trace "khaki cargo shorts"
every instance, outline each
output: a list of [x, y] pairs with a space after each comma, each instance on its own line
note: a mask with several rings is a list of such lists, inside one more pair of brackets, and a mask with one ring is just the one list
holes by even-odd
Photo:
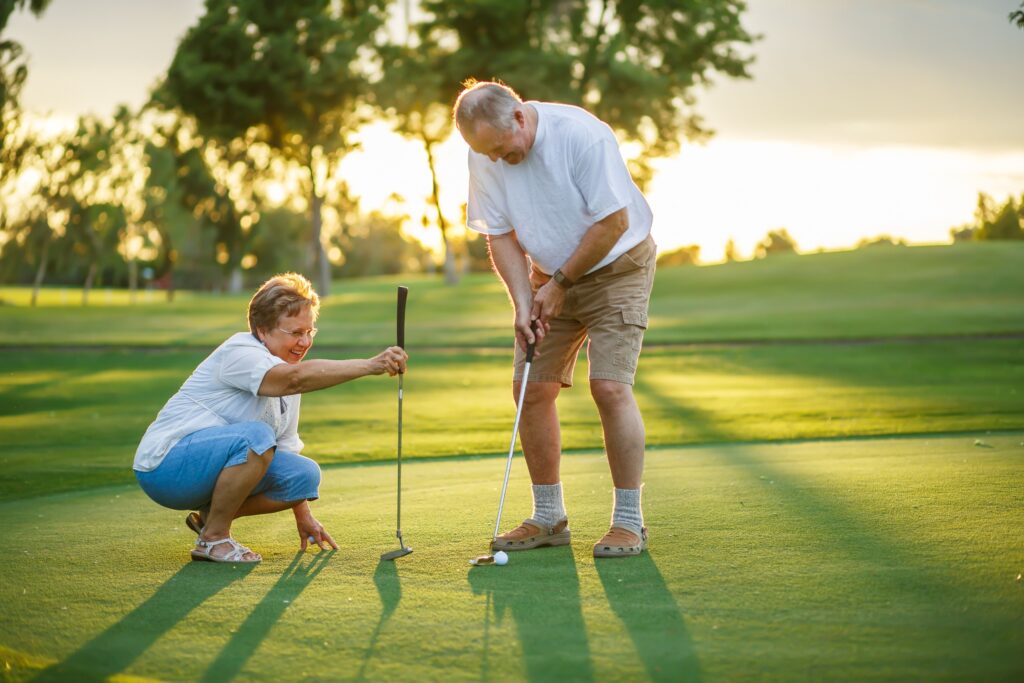
[[[649, 235], [645, 240], [609, 264], [580, 278], [566, 293], [565, 303], [559, 316], [551, 320], [550, 331], [538, 348], [530, 370], [530, 382], [558, 382], [565, 387], [571, 387], [576, 360], [584, 340], [588, 340], [587, 352], [590, 380], [603, 379], [633, 385], [644, 334], [647, 327], [649, 299], [655, 275], [656, 244]], [[521, 381], [525, 364], [525, 352], [516, 345], [514, 365], [514, 381]], [[534, 293], [549, 280], [550, 276], [534, 268], [529, 276]]]

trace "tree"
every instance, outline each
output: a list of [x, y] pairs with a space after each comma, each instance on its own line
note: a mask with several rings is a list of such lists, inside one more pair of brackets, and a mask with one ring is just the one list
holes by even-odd
[[21, 156], [24, 152], [23, 141], [17, 139], [16, 133], [21, 116], [19, 98], [20, 92], [28, 74], [27, 66], [23, 58], [23, 50], [20, 44], [14, 41], [3, 39], [2, 35], [11, 14], [17, 9], [28, 7], [33, 14], [39, 17], [52, 0], [0, 0], [0, 185], [9, 177], [17, 175]]
[[72, 141], [69, 133], [64, 133], [48, 138], [28, 134], [24, 141], [19, 169], [33, 181], [20, 188], [20, 193], [5, 193], [4, 210], [0, 217], [4, 240], [2, 257], [4, 271], [19, 274], [29, 272], [34, 286], [30, 301], [33, 306], [37, 303], [39, 290], [51, 265], [62, 265], [67, 259], [67, 227], [70, 216], [72, 164], [66, 158], [66, 152]]
[[[1020, 208], [1012, 196], [1007, 199], [1006, 203], [997, 209], [992, 208], [988, 215], [982, 215], [974, 235], [976, 240], [1015, 240], [1024, 239], [1024, 230], [1021, 225], [1022, 213], [1024, 209], [1024, 198], [1022, 198], [1022, 204]], [[981, 197], [986, 195], [979, 195], [979, 204], [981, 201]]]
[[1024, 1], [1021, 4], [1021, 9], [1016, 10], [1011, 12], [1008, 18], [1011, 23], [1015, 23], [1018, 28], [1024, 29]]
[[83, 305], [87, 304], [90, 291], [98, 276], [105, 267], [116, 264], [117, 247], [121, 240], [127, 223], [122, 205], [114, 202], [110, 184], [112, 165], [113, 127], [93, 117], [80, 117], [77, 130], [67, 139], [62, 160], [65, 186], [53, 193], [47, 210], [65, 216], [65, 228], [75, 260], [85, 268], [82, 296]]
[[28, 75], [27, 65], [23, 59], [23, 50], [20, 43], [1, 38], [10, 16], [15, 10], [27, 7], [34, 14], [39, 17], [52, 0], [0, 0], [0, 186], [9, 178], [17, 176], [27, 141], [18, 131], [21, 114], [19, 99], [20, 92]]
[[[642, 186], [652, 178], [652, 159], [677, 154], [683, 138], [702, 140], [712, 133], [696, 110], [696, 87], [709, 85], [716, 74], [746, 79], [752, 58], [739, 50], [757, 39], [742, 27], [740, 19], [747, 6], [740, 0], [711, 0], [681, 3], [676, 0], [649, 0], [642, 2], [567, 0], [556, 2], [509, 2], [505, 0], [422, 0], [427, 16], [417, 27], [420, 53], [448, 87], [467, 78], [504, 80], [526, 98], [559, 101], [583, 106], [610, 125], [622, 141], [638, 150], [630, 161], [635, 180]], [[434, 101], [450, 103], [456, 93], [449, 91]]]
[[[17, 91], [27, 75], [27, 68], [21, 60], [22, 48], [18, 42], [0, 39], [0, 109], [11, 99], [16, 101]], [[0, 37], [6, 28], [10, 16], [17, 9], [27, 8], [38, 18], [45, 10], [52, 0], [0, 0]]]
[[375, 211], [368, 214], [360, 214], [359, 218], [351, 224], [351, 229], [345, 237], [344, 251], [346, 258], [338, 271], [340, 277], [362, 277], [416, 271], [422, 260], [425, 250], [419, 243], [404, 236], [401, 231], [401, 219]]
[[694, 87], [710, 83], [713, 72], [745, 78], [751, 58], [740, 55], [735, 48], [754, 40], [738, 22], [746, 4], [731, 0], [713, 0], [681, 7], [678, 1], [628, 2], [577, 0], [514, 2], [503, 0], [421, 0], [419, 21], [413, 20], [406, 2], [404, 38], [381, 49], [384, 78], [375, 90], [376, 104], [395, 120], [398, 132], [423, 144], [432, 180], [431, 200], [445, 251], [446, 281], [457, 282], [454, 247], [440, 203], [434, 149], [452, 133], [450, 110], [456, 95], [456, 85], [469, 78], [505, 80], [527, 98], [554, 100], [584, 106], [611, 125], [621, 140], [639, 148], [629, 163], [635, 179], [642, 187], [652, 176], [651, 160], [677, 153], [681, 138], [701, 139], [711, 134], [694, 110]]
[[384, 77], [373, 90], [375, 105], [394, 120], [396, 130], [406, 138], [417, 141], [423, 145], [431, 178], [431, 193], [429, 199], [435, 211], [436, 223], [441, 235], [444, 252], [444, 272], [447, 284], [457, 284], [459, 276], [455, 261], [455, 250], [449, 232], [449, 226], [440, 203], [440, 187], [436, 163], [436, 147], [449, 138], [453, 129], [451, 107], [454, 97], [452, 83], [440, 67], [450, 55], [433, 38], [429, 25], [413, 27], [407, 3], [404, 44], [388, 44], [379, 49]]
[[124, 275], [124, 261], [118, 252], [126, 236], [127, 217], [121, 198], [117, 195], [118, 180], [114, 168], [122, 165], [123, 160], [114, 156], [116, 126], [91, 116], [80, 117], [77, 129], [49, 137], [33, 134], [28, 135], [22, 167], [24, 178], [34, 179], [13, 196], [6, 199], [4, 217], [6, 271], [24, 274], [24, 269], [9, 259], [33, 266], [33, 303], [48, 272], [53, 266], [62, 282], [82, 283], [82, 303], [87, 304], [92, 286], [104, 278], [117, 279]]
[[351, 135], [365, 119], [361, 104], [367, 91], [368, 50], [384, 19], [385, 0], [294, 0], [277, 4], [254, 0], [207, 0], [205, 14], [186, 34], [179, 46], [157, 98], [195, 117], [200, 135], [218, 140], [225, 149], [230, 147], [229, 141], [243, 139], [251, 143], [265, 143], [279, 155], [303, 169], [311, 219], [311, 242], [320, 295], [329, 294], [329, 264], [323, 245], [321, 212], [324, 186], [343, 156], [355, 146]]
[[727, 262], [733, 262], [739, 260], [738, 254], [734, 240], [730, 237], [727, 241], [724, 248], [724, 257]]
[[659, 254], [657, 258], [657, 264], [658, 268], [665, 267], [687, 265], [694, 265], [699, 262], [700, 250], [700, 245], [689, 245]]
[[771, 254], [797, 253], [797, 244], [786, 228], [779, 228], [774, 230], [770, 230], [765, 237], [755, 246], [755, 254], [756, 258], [765, 258]]

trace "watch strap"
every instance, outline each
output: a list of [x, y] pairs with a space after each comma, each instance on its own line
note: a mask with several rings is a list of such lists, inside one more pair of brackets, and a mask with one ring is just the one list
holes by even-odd
[[572, 287], [575, 283], [563, 274], [561, 270], [557, 269], [552, 276], [552, 279], [560, 286], [564, 289], [568, 289]]

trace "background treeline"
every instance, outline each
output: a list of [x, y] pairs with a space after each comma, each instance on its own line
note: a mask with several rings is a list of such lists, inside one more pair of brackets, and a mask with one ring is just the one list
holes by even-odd
[[[1024, 194], [1018, 199], [1011, 196], [1001, 205], [986, 193], [979, 193], [973, 222], [951, 228], [950, 235], [954, 241], [1024, 240]], [[753, 257], [759, 259], [778, 254], [797, 253], [798, 243], [785, 227], [769, 231], [754, 247]], [[659, 253], [658, 266], [670, 266], [696, 264], [700, 262], [700, 246], [690, 245]], [[907, 246], [906, 240], [888, 235], [861, 239], [857, 244], [857, 248], [884, 246]], [[742, 258], [737, 252], [734, 241], [730, 239], [725, 245], [724, 261], [734, 261]]]
[[[364, 211], [340, 174], [341, 160], [359, 146], [358, 132], [370, 121], [388, 121], [396, 132], [422, 145], [432, 183], [426, 200], [432, 211], [423, 224], [439, 231], [447, 280], [454, 283], [469, 268], [486, 266], [485, 247], [480, 239], [466, 242], [459, 217], [446, 216], [441, 206], [435, 149], [452, 133], [450, 109], [461, 82], [468, 78], [506, 80], [526, 98], [582, 104], [607, 122], [630, 151], [631, 172], [642, 186], [650, 180], [652, 160], [677, 153], [683, 139], [705, 139], [712, 133], [697, 112], [694, 90], [718, 77], [749, 78], [751, 36], [740, 24], [746, 3], [730, 0], [684, 3], [668, 0], [628, 3], [582, 0], [547, 3], [494, 0], [297, 0], [207, 0], [203, 16], [184, 35], [168, 70], [139, 111], [122, 107], [109, 118], [83, 116], [74, 130], [48, 135], [21, 110], [18, 96], [29, 71], [20, 45], [0, 40], [0, 95], [3, 109], [0, 184], [0, 277], [4, 282], [78, 284], [87, 290], [96, 285], [184, 287], [235, 290], [283, 268], [307, 272], [326, 296], [332, 278], [433, 268], [431, 256], [401, 231], [406, 198], [397, 193], [388, 213]], [[0, 32], [15, 8], [44, 13], [47, 0], [6, 0], [0, 4]]]
[[1018, 199], [1011, 196], [1001, 205], [992, 197], [984, 193], [979, 193], [973, 222], [950, 229], [951, 238], [957, 241], [980, 240], [1017, 240], [1024, 239], [1024, 194]]

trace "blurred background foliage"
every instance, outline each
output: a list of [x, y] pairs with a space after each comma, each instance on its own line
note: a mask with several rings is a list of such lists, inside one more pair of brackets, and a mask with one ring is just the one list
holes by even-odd
[[[75, 128], [54, 133], [39, 130], [22, 111], [18, 96], [30, 72], [20, 44], [2, 37], [10, 14], [17, 10], [44, 13], [46, 0], [2, 0], [0, 12], [0, 283], [42, 286], [49, 284], [81, 286], [84, 305], [95, 287], [160, 288], [172, 300], [177, 289], [239, 292], [282, 270], [307, 273], [326, 297], [332, 279], [442, 269], [450, 285], [465, 273], [488, 269], [486, 241], [457, 229], [464, 217], [444, 215], [435, 150], [452, 132], [450, 109], [461, 83], [472, 78], [505, 80], [526, 99], [561, 101], [586, 107], [614, 128], [639, 186], [649, 184], [655, 159], [677, 154], [683, 140], [705, 140], [714, 132], [697, 111], [696, 91], [719, 78], [748, 78], [757, 37], [741, 26], [746, 3], [733, 0], [619, 2], [614, 0], [402, 0], [297, 0], [283, 4], [260, 0], [207, 0], [203, 16], [183, 36], [170, 67], [139, 110], [120, 107], [108, 117], [82, 116]], [[345, 156], [358, 148], [358, 131], [375, 121], [386, 121], [402, 136], [422, 144], [432, 183], [425, 226], [439, 231], [442, 254], [436, 255], [404, 231], [403, 195], [395, 192], [392, 211], [363, 211], [339, 170]], [[954, 240], [1020, 239], [1024, 198], [1003, 203], [981, 194], [975, 223], [952, 229]], [[785, 228], [777, 228], [758, 245], [755, 257], [795, 252], [798, 247]], [[700, 249], [687, 246], [660, 257], [665, 266], [697, 263]], [[735, 260], [735, 247], [726, 250], [727, 260]]]

